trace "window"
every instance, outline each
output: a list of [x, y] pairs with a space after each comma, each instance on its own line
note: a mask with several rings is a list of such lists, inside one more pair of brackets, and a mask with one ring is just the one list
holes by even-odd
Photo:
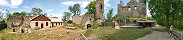
[[137, 6], [135, 6], [135, 9], [137, 9]]
[[57, 27], [57, 22], [56, 25]]
[[48, 22], [46, 22], [46, 26], [48, 26]]
[[38, 26], [38, 22], [35, 22], [36, 25], [34, 26]]
[[102, 3], [100, 6], [101, 10], [102, 8]]
[[131, 11], [131, 8], [128, 8], [128, 11]]

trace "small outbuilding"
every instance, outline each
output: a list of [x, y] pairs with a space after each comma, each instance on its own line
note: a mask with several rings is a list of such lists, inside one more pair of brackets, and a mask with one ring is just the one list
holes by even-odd
[[63, 26], [63, 21], [61, 20], [57, 17], [50, 17], [51, 21], [51, 27], [62, 26]]

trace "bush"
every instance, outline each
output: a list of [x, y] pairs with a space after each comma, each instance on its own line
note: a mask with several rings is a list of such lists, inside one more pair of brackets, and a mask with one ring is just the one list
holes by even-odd
[[96, 21], [93, 25], [92, 28], [95, 29], [99, 27], [100, 27], [100, 23]]
[[69, 20], [70, 21], [66, 22], [70, 24], [73, 23], [72, 20]]
[[0, 30], [7, 28], [7, 24], [6, 24], [5, 20], [1, 21], [0, 22]]

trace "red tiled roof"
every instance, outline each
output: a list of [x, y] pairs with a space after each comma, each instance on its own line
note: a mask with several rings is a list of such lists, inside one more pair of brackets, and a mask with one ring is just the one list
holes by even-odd
[[41, 16], [38, 16], [32, 19], [31, 21], [51, 21], [49, 18], [43, 15], [39, 15]]

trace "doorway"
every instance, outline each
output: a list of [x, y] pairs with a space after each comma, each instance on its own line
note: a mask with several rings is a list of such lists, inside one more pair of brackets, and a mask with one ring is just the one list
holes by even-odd
[[41, 28], [43, 28], [43, 23], [41, 23]]

